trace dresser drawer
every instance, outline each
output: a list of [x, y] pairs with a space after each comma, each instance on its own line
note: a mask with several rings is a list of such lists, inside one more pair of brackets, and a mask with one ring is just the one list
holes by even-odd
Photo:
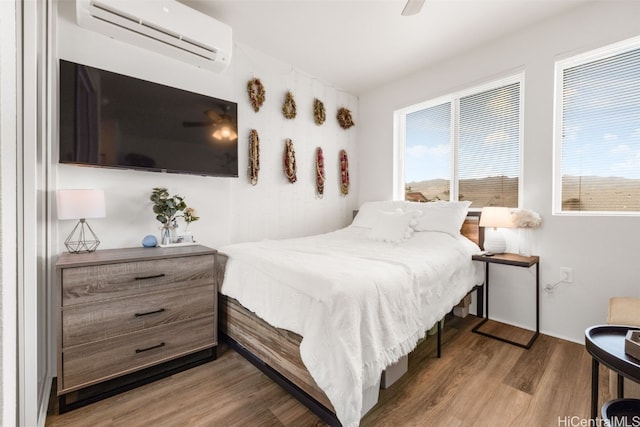
[[215, 301], [217, 295], [213, 284], [208, 286], [192, 287], [142, 295], [120, 299], [109, 300], [99, 305], [90, 305], [72, 306], [63, 310], [62, 315], [62, 348], [101, 340], [165, 324], [208, 316], [215, 314]]
[[62, 353], [62, 387], [58, 392], [66, 392], [166, 361], [177, 357], [215, 345], [214, 317], [199, 319], [166, 325], [102, 341], [66, 349]]
[[183, 288], [187, 285], [196, 286], [214, 284], [214, 255], [198, 255], [200, 256], [176, 257], [164, 259], [75, 267], [63, 269], [61, 275], [61, 291], [60, 300], [63, 307], [84, 303], [95, 302], [115, 298], [174, 288]]

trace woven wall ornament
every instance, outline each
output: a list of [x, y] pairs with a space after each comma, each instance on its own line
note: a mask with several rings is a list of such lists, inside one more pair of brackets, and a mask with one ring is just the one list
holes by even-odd
[[266, 94], [265, 89], [259, 78], [254, 78], [249, 80], [247, 84], [247, 90], [250, 102], [255, 112], [258, 112], [264, 102], [266, 98]]
[[343, 107], [338, 110], [337, 117], [340, 126], [344, 129], [348, 129], [353, 126], [355, 125], [355, 124], [352, 118], [350, 110], [349, 109]]
[[296, 172], [297, 173], [295, 156], [295, 152], [293, 147], [293, 143], [291, 139], [286, 139], [285, 143], [284, 162], [284, 171], [290, 183], [295, 183], [297, 180]]
[[282, 107], [282, 111], [285, 118], [290, 119], [295, 118], [297, 113], [296, 108], [296, 104], [292, 92], [288, 91], [283, 105]]
[[325, 122], [326, 118], [326, 113], [324, 105], [322, 101], [316, 98], [314, 100], [313, 109], [314, 117], [314, 121], [316, 125], [321, 125]]
[[323, 151], [321, 147], [317, 147], [316, 152], [316, 193], [319, 198], [323, 197], [324, 190], [325, 174], [324, 162]]
[[350, 183], [349, 174], [348, 157], [346, 152], [344, 149], [340, 151], [339, 159], [340, 163], [340, 186], [342, 195], [347, 195], [349, 191], [349, 187]]
[[251, 184], [255, 186], [258, 181], [258, 174], [260, 167], [260, 162], [259, 155], [260, 157], [259, 146], [260, 143], [258, 133], [255, 129], [252, 129], [250, 134], [249, 143], [249, 179]]

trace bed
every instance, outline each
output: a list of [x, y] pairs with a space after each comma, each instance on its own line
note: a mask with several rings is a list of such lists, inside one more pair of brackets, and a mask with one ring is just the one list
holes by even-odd
[[220, 249], [220, 325], [222, 336], [236, 350], [275, 380], [331, 425], [357, 426], [361, 417], [375, 404], [383, 370], [411, 351], [426, 332], [439, 322], [460, 300], [482, 282], [482, 269], [471, 260], [471, 255], [478, 252], [480, 235], [476, 217], [467, 219], [468, 202], [421, 203], [399, 202], [368, 202], [361, 207], [352, 224], [334, 232], [301, 238], [234, 244]]

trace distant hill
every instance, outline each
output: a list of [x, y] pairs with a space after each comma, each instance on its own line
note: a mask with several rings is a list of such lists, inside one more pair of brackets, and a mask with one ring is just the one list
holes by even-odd
[[[460, 180], [459, 184], [460, 192], [459, 200], [470, 200], [472, 203], [471, 207], [494, 206], [498, 206], [517, 207], [518, 201], [518, 178], [512, 178], [499, 176], [480, 179], [474, 179]], [[441, 179], [422, 181], [409, 183], [405, 185], [413, 191], [421, 192], [425, 197], [431, 201], [436, 200], [449, 200], [449, 181]]]
[[[636, 211], [640, 212], [640, 179], [633, 179], [613, 177], [601, 177], [589, 176], [585, 177], [565, 176], [563, 180], [563, 210], [578, 210]], [[518, 178], [513, 178], [498, 176], [480, 179], [460, 180], [460, 200], [468, 200], [473, 201], [471, 207], [498, 206], [517, 207], [518, 201]], [[410, 191], [422, 193], [429, 201], [438, 200], [449, 200], [449, 180], [436, 179], [417, 182], [412, 182], [405, 184]]]
[[588, 176], [584, 177], [564, 176], [562, 184], [563, 186], [563, 210], [601, 210], [625, 212], [626, 211], [640, 211], [640, 180], [615, 177], [604, 177]]

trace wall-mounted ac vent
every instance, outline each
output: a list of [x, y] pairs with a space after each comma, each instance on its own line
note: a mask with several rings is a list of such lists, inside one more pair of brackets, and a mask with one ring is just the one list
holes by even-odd
[[229, 26], [174, 0], [76, 0], [76, 17], [78, 25], [135, 45], [164, 54], [200, 67], [216, 71], [223, 71], [231, 61], [232, 31]]

